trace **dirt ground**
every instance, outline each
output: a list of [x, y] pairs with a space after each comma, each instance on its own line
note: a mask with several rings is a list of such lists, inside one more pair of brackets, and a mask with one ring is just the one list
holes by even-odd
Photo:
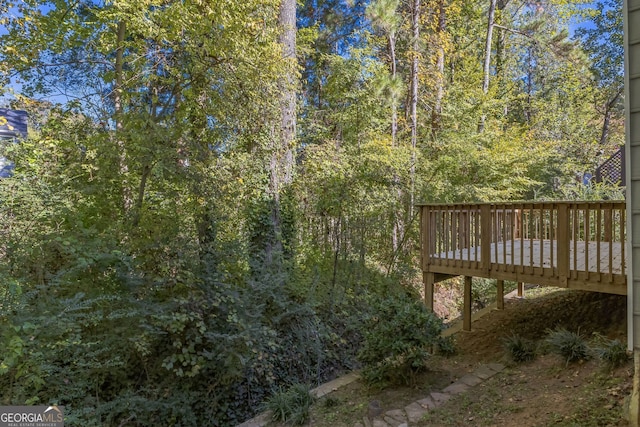
[[624, 416], [625, 399], [631, 393], [632, 367], [631, 361], [614, 371], [607, 371], [596, 358], [583, 362], [568, 364], [558, 356], [540, 351], [534, 361], [523, 364], [512, 363], [504, 348], [503, 339], [513, 333], [541, 343], [550, 329], [561, 327], [579, 333], [589, 341], [597, 334], [626, 342], [626, 297], [605, 294], [558, 290], [550, 292], [546, 289], [528, 291], [526, 298], [507, 301], [504, 311], [495, 310], [473, 323], [471, 332], [459, 332], [455, 336], [458, 353], [450, 358], [435, 356], [430, 362], [428, 371], [420, 376], [413, 387], [396, 387], [373, 391], [358, 381], [335, 392], [315, 403], [309, 425], [319, 427], [351, 427], [365, 415], [369, 402], [377, 399], [385, 410], [402, 408], [406, 405], [446, 386], [484, 363], [500, 362], [508, 366], [503, 372], [476, 386], [466, 393], [454, 397], [444, 405], [430, 412], [419, 426], [612, 426], [627, 425]]
[[471, 332], [462, 332], [455, 335], [459, 355], [442, 362], [441, 368], [459, 375], [482, 363], [503, 362], [509, 367], [504, 373], [480, 385], [471, 393], [457, 398], [425, 420], [424, 426], [437, 425], [546, 426], [554, 425], [573, 426], [608, 426], [627, 425], [624, 416], [625, 398], [630, 394], [632, 383], [632, 367], [631, 362], [612, 372], [605, 370], [599, 360], [568, 364], [555, 354], [539, 354], [532, 363], [514, 364], [504, 350], [503, 339], [513, 333], [541, 343], [551, 328], [562, 327], [581, 334], [587, 341], [594, 342], [597, 334], [626, 343], [626, 296], [570, 291], [557, 291], [536, 296], [536, 289], [524, 299], [508, 300], [504, 311], [494, 311], [473, 323]]

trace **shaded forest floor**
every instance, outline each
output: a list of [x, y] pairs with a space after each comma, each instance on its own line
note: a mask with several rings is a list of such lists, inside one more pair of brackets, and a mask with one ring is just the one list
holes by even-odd
[[314, 405], [309, 426], [326, 427], [353, 426], [366, 415], [369, 403], [378, 399], [384, 410], [399, 409], [426, 396], [432, 391], [440, 390], [484, 363], [500, 362], [508, 365], [504, 371], [428, 413], [419, 426], [608, 426], [627, 425], [624, 416], [625, 398], [630, 394], [632, 383], [632, 361], [613, 371], [606, 371], [597, 359], [567, 365], [559, 356], [541, 351], [532, 362], [521, 364], [511, 362], [503, 347], [503, 339], [513, 333], [542, 343], [547, 331], [559, 326], [580, 334], [590, 341], [598, 333], [612, 339], [626, 340], [626, 297], [604, 294], [548, 289], [530, 291], [525, 299], [508, 300], [504, 311], [495, 310], [473, 323], [473, 331], [456, 333], [457, 354], [449, 358], [434, 355], [429, 364], [429, 370], [417, 376], [414, 387], [389, 387], [382, 390], [371, 390], [359, 380], [321, 399]]

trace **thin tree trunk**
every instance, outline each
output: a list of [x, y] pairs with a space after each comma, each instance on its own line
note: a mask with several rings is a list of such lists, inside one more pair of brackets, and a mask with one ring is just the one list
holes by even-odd
[[526, 102], [526, 106], [524, 114], [525, 116], [525, 120], [528, 125], [531, 124], [531, 121], [533, 113], [532, 103], [533, 93], [533, 82], [534, 74], [533, 53], [531, 52], [531, 48], [530, 46], [528, 51], [527, 66], [527, 74], [526, 95], [527, 93]]
[[415, 186], [416, 156], [416, 152], [418, 133], [418, 124], [417, 109], [419, 98], [418, 90], [419, 86], [419, 54], [420, 32], [420, 0], [413, 0], [412, 9], [412, 37], [413, 35], [412, 45], [411, 86], [410, 118], [411, 116], [411, 145], [412, 149], [410, 173], [410, 195], [409, 218], [413, 217], [413, 212], [415, 200]]
[[[397, 61], [395, 49], [396, 45], [396, 40], [395, 33], [392, 29], [389, 34], [390, 65], [390, 69], [393, 89], [391, 103], [392, 103], [391, 134], [392, 147], [395, 147], [396, 143], [398, 126], [398, 116], [397, 107], [398, 102], [397, 95], [395, 91], [395, 80], [397, 77]], [[394, 213], [392, 236], [392, 246], [394, 251], [398, 249], [399, 236], [401, 233], [401, 226], [397, 218], [401, 218], [402, 214], [400, 213]], [[402, 191], [399, 184], [400, 183], [400, 179], [398, 175], [394, 174], [393, 180], [397, 187], [397, 195], [400, 201], [402, 197]]]
[[133, 209], [132, 227], [137, 227], [140, 220], [142, 207], [144, 202], [144, 196], [149, 175], [152, 169], [152, 164], [145, 164], [142, 169], [141, 179], [139, 184], [137, 197]]
[[[396, 45], [396, 41], [395, 32], [391, 31], [389, 34], [389, 41], [390, 59], [391, 77], [393, 83], [397, 76], [397, 62], [395, 50]], [[392, 146], [396, 146], [395, 145], [397, 134], [398, 125], [397, 108], [397, 95], [393, 89], [392, 94], [392, 107], [391, 130]]]
[[[499, 31], [496, 47], [496, 77], [499, 83], [501, 92], [504, 88], [503, 72], [504, 70], [504, 62], [506, 39], [506, 31]], [[499, 28], [502, 23], [502, 11], [508, 6], [509, 0], [498, 0], [496, 6], [499, 12], [497, 17], [494, 19]], [[509, 114], [509, 103], [504, 103], [503, 113], [505, 117]]]
[[432, 138], [434, 141], [441, 129], [442, 123], [442, 102], [444, 95], [444, 76], [445, 62], [444, 35], [446, 28], [446, 9], [445, 0], [438, 0], [438, 23], [436, 29], [438, 44], [436, 62], [436, 91], [431, 121], [431, 132]]
[[618, 90], [611, 100], [609, 100], [605, 106], [604, 120], [602, 128], [600, 140], [599, 141], [600, 145], [605, 145], [607, 142], [609, 137], [611, 117], [611, 112], [622, 93], [622, 90]]
[[119, 163], [119, 170], [122, 186], [123, 208], [125, 215], [128, 213], [133, 205], [133, 200], [131, 191], [128, 180], [128, 166], [126, 160], [126, 148], [122, 133], [123, 127], [122, 123], [124, 110], [123, 101], [123, 80], [124, 58], [124, 42], [126, 31], [126, 25], [124, 21], [120, 21], [117, 25], [116, 44], [115, 73], [114, 106], [116, 133], [116, 143], [118, 151]]
[[[490, 78], [491, 51], [492, 45], [493, 32], [495, 21], [496, 0], [490, 0], [490, 3], [488, 17], [488, 23], [485, 44], [485, 52], [483, 68], [483, 74], [482, 91], [485, 96], [488, 94]], [[484, 131], [486, 118], [486, 115], [483, 111], [478, 128], [478, 132], [481, 133]]]

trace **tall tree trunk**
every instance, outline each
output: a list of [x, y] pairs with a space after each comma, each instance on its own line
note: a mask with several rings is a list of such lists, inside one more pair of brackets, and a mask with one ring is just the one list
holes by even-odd
[[[482, 87], [483, 95], [487, 95], [489, 90], [490, 74], [491, 55], [493, 32], [495, 21], [496, 0], [490, 0], [488, 16], [488, 23], [485, 44], [485, 51], [483, 69], [483, 78]], [[478, 133], [482, 133], [485, 127], [486, 115], [483, 110], [478, 128]]]
[[524, 115], [526, 123], [530, 126], [531, 122], [533, 113], [532, 101], [533, 97], [533, 85], [534, 73], [535, 65], [534, 65], [532, 48], [528, 47], [527, 66], [526, 101]]
[[418, 123], [417, 110], [419, 98], [419, 56], [420, 34], [420, 9], [421, 5], [420, 0], [413, 0], [412, 7], [412, 53], [411, 76], [411, 90], [410, 107], [411, 129], [411, 145], [412, 149], [410, 173], [410, 195], [409, 218], [413, 216], [414, 205], [415, 201], [415, 188], [416, 152], [418, 133]]
[[[501, 94], [504, 87], [503, 73], [504, 71], [504, 62], [506, 39], [506, 31], [499, 31], [496, 47], [496, 77], [500, 86]], [[495, 22], [498, 26], [503, 25], [502, 20], [502, 12], [508, 4], [510, 0], [497, 0], [498, 15], [495, 19]], [[503, 113], [506, 118], [509, 112], [509, 107], [508, 103], [504, 103]]]
[[297, 119], [296, 118], [297, 109], [296, 96], [296, 78], [297, 68], [296, 45], [296, 0], [281, 0], [279, 19], [281, 28], [280, 42], [283, 50], [283, 58], [286, 63], [287, 71], [283, 82], [281, 96], [281, 135], [280, 142], [282, 155], [279, 163], [282, 170], [282, 184], [290, 184], [293, 180], [293, 170], [294, 166], [293, 151], [296, 132]]
[[[496, 46], [496, 77], [500, 78], [502, 75], [504, 67], [505, 44], [506, 42], [506, 31], [500, 31], [498, 35]], [[498, 11], [497, 16], [494, 16], [494, 25], [500, 26], [504, 25], [502, 19], [502, 13], [508, 4], [510, 0], [497, 0], [496, 7]]]
[[397, 135], [398, 124], [397, 109], [397, 95], [395, 91], [395, 82], [397, 75], [397, 62], [395, 48], [396, 50], [396, 38], [395, 31], [392, 30], [389, 34], [388, 38], [390, 55], [390, 65], [391, 77], [393, 85], [392, 98], [392, 107], [391, 130], [392, 146], [395, 146]]
[[444, 80], [445, 58], [444, 40], [446, 25], [446, 9], [445, 0], [438, 0], [437, 11], [438, 22], [436, 28], [438, 44], [436, 55], [436, 90], [431, 120], [431, 132], [432, 138], [434, 141], [441, 129], [442, 111], [442, 102], [444, 95]]
[[[391, 101], [392, 105], [391, 130], [391, 135], [392, 147], [395, 147], [396, 143], [398, 126], [398, 103], [397, 94], [395, 90], [395, 81], [397, 77], [397, 61], [395, 49], [396, 47], [396, 40], [395, 31], [391, 30], [389, 34], [390, 68], [392, 83], [392, 97]], [[402, 214], [394, 214], [392, 236], [392, 247], [395, 252], [398, 248], [399, 237], [402, 233], [401, 220]], [[398, 175], [394, 174], [393, 180], [397, 187], [397, 195], [400, 201], [402, 197], [402, 191], [399, 184], [400, 180]]]
[[123, 122], [122, 124], [124, 110], [123, 101], [123, 81], [124, 59], [124, 42], [126, 31], [126, 25], [124, 21], [121, 21], [117, 23], [116, 43], [115, 74], [114, 101], [114, 115], [116, 130], [116, 144], [118, 152], [119, 170], [122, 186], [123, 208], [125, 215], [128, 213], [133, 205], [133, 199], [131, 190], [128, 180], [128, 166], [126, 160], [126, 148], [122, 133], [123, 129]]
[[280, 4], [279, 15], [280, 34], [279, 38], [286, 70], [280, 82], [280, 122], [272, 134], [273, 143], [269, 165], [270, 219], [271, 225], [270, 236], [265, 243], [265, 256], [267, 264], [272, 264], [274, 256], [282, 256], [284, 247], [283, 242], [283, 223], [281, 195], [293, 180], [294, 157], [293, 152], [296, 130], [296, 73], [297, 69], [296, 50], [296, 0], [282, 0]]

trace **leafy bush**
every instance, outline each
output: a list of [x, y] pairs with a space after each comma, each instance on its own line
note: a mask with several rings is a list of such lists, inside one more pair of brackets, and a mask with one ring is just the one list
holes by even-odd
[[301, 384], [295, 384], [285, 391], [281, 390], [269, 398], [265, 404], [265, 408], [271, 411], [273, 420], [289, 423], [295, 425], [303, 425], [309, 418], [310, 408], [314, 400], [310, 393], [309, 387]]
[[625, 344], [618, 340], [612, 340], [600, 335], [596, 335], [596, 346], [593, 350], [608, 370], [609, 369], [614, 369], [624, 364], [630, 358]]
[[558, 328], [552, 331], [549, 331], [545, 341], [551, 351], [563, 357], [567, 364], [576, 361], [589, 359], [590, 354], [590, 350], [588, 345], [584, 338], [578, 333], [571, 332], [563, 328]]
[[514, 333], [511, 335], [503, 339], [503, 346], [514, 362], [519, 363], [531, 361], [535, 358], [535, 343]]
[[365, 326], [364, 342], [358, 356], [358, 360], [363, 364], [362, 375], [366, 382], [373, 385], [382, 385], [388, 382], [409, 384], [413, 381], [416, 372], [424, 368], [429, 353], [426, 349], [437, 344], [442, 328], [442, 322], [418, 300], [406, 295], [392, 295], [374, 305], [376, 309]]
[[455, 338], [452, 336], [445, 337], [439, 336], [437, 339], [436, 346], [438, 354], [448, 357], [454, 356], [457, 352]]

